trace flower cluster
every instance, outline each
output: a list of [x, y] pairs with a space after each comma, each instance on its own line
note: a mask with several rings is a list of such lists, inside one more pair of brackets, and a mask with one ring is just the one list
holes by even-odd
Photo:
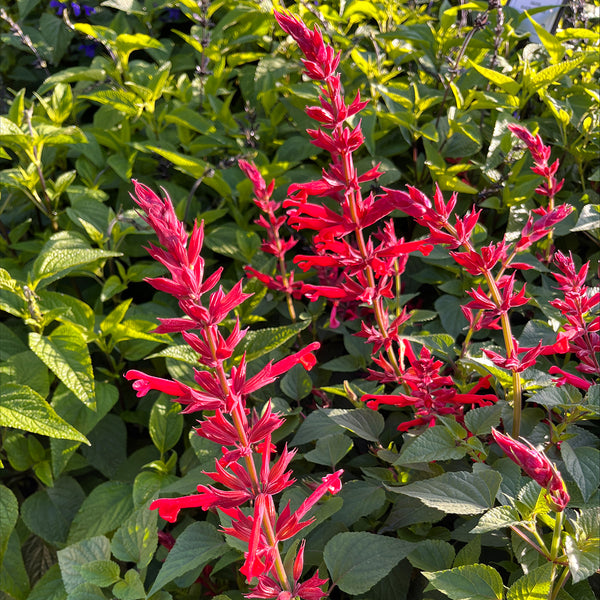
[[[560, 310], [566, 321], [562, 328], [564, 333], [559, 333], [559, 338], [566, 342], [563, 353], [573, 352], [580, 361], [576, 368], [579, 372], [600, 379], [600, 365], [598, 359], [600, 351], [600, 317], [598, 313], [600, 302], [600, 292], [591, 293], [585, 282], [589, 266], [589, 262], [585, 264], [578, 270], [575, 265], [571, 254], [567, 255], [557, 251], [554, 256], [554, 262], [562, 274], [553, 273], [559, 285], [559, 289], [563, 292], [563, 298], [550, 301], [551, 305]], [[567, 372], [555, 366], [550, 369], [550, 374], [559, 375], [558, 385], [569, 383], [587, 391], [592, 384], [586, 379]]]
[[56, 13], [59, 17], [63, 14], [63, 11], [70, 9], [74, 17], [79, 18], [83, 13], [85, 16], [89, 16], [95, 13], [95, 8], [85, 4], [80, 4], [77, 2], [63, 2], [59, 0], [50, 0], [49, 6], [56, 9]]
[[[231, 518], [231, 525], [224, 532], [248, 543], [248, 549], [241, 571], [254, 586], [249, 598], [302, 598], [306, 600], [322, 599], [326, 594], [321, 587], [327, 582], [316, 575], [300, 584], [303, 565], [303, 544], [297, 554], [292, 573], [287, 573], [280, 554], [280, 542], [290, 539], [313, 521], [305, 515], [327, 493], [337, 493], [341, 487], [341, 471], [326, 476], [298, 509], [292, 512], [288, 504], [278, 515], [273, 497], [294, 483], [288, 467], [295, 453], [284, 448], [277, 460], [271, 460], [276, 449], [271, 440], [272, 435], [282, 424], [281, 416], [272, 412], [269, 402], [261, 416], [247, 408], [248, 395], [269, 384], [297, 363], [311, 369], [316, 360], [313, 353], [320, 345], [315, 342], [276, 363], [270, 362], [254, 376], [247, 377], [245, 356], [236, 366], [226, 367], [245, 334], [238, 319], [229, 335], [224, 336], [220, 329], [221, 322], [247, 298], [240, 281], [227, 293], [218, 285], [222, 268], [205, 279], [205, 263], [200, 253], [203, 241], [203, 224], [194, 224], [191, 234], [187, 234], [168, 197], [163, 200], [145, 185], [135, 182], [135, 201], [143, 211], [145, 220], [155, 231], [162, 248], [150, 244], [149, 253], [167, 268], [170, 277], [159, 277], [146, 280], [154, 287], [175, 296], [186, 317], [163, 319], [155, 332], [164, 333], [180, 332], [188, 344], [197, 352], [201, 368], [195, 370], [196, 387], [132, 370], [125, 373], [140, 397], [154, 389], [168, 394], [185, 406], [184, 412], [213, 411], [199, 423], [197, 434], [222, 445], [222, 457], [215, 463], [215, 472], [206, 473], [219, 486], [199, 485], [197, 494], [176, 498], [161, 498], [150, 504], [166, 520], [173, 523], [182, 509], [199, 507], [204, 510], [219, 509]], [[240, 510], [241, 505], [251, 505], [250, 513]]]
[[552, 507], [558, 511], [563, 511], [570, 499], [565, 483], [556, 467], [547, 457], [528, 442], [521, 442], [492, 428], [492, 434], [496, 442], [510, 459], [522, 468], [525, 473], [547, 491], [547, 497]]
[[269, 289], [285, 293], [291, 318], [295, 321], [295, 311], [293, 305], [293, 298], [298, 298], [302, 296], [301, 288], [303, 284], [294, 281], [294, 272], [287, 270], [285, 254], [296, 245], [297, 241], [293, 236], [287, 239], [281, 236], [281, 228], [287, 223], [284, 215], [276, 216], [282, 204], [271, 199], [275, 183], [273, 179], [267, 187], [262, 176], [254, 164], [241, 160], [237, 163], [252, 183], [255, 195], [254, 202], [263, 213], [255, 222], [267, 231], [267, 239], [263, 241], [261, 248], [264, 252], [274, 255], [277, 259], [279, 274], [275, 276], [264, 274], [249, 266], [244, 269], [249, 278], [256, 278], [264, 284]]

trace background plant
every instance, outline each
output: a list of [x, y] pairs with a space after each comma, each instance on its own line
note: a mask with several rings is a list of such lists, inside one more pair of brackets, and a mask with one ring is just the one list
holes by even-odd
[[[4, 5], [1, 12], [0, 119], [1, 384], [2, 531], [0, 590], [9, 598], [145, 597], [166, 555], [183, 560], [156, 598], [203, 593], [239, 598], [241, 584], [227, 565], [242, 560], [239, 548], [230, 548], [221, 562], [197, 557], [194, 529], [178, 543], [192, 520], [182, 521], [165, 537], [146, 504], [159, 495], [190, 495], [221, 451], [186, 435], [196, 423], [158, 393], [138, 400], [120, 375], [131, 368], [192, 382], [195, 357], [177, 335], [155, 335], [156, 317], [174, 318], [180, 309], [165, 293], [150, 294], [143, 278], [163, 275], [141, 249], [149, 233], [129, 197], [131, 175], [171, 194], [179, 219], [206, 221], [206, 267], [223, 266], [224, 289], [231, 289], [247, 264], [260, 273], [272, 273], [273, 260], [259, 251], [264, 229], [256, 225], [251, 185], [236, 165], [239, 158], [253, 162], [266, 181], [276, 180], [272, 201], [283, 202], [289, 184], [318, 180], [330, 157], [303, 134], [312, 124], [304, 109], [318, 103], [317, 88], [303, 78], [295, 43], [279, 31], [269, 6], [252, 2], [172, 3], [90, 3], [93, 13], [80, 5], [21, 1]], [[474, 204], [483, 211], [473, 234], [475, 248], [517, 238], [541, 200], [534, 192], [543, 180], [529, 169], [532, 155], [508, 133], [506, 123], [519, 122], [541, 136], [561, 165], [557, 177], [566, 180], [555, 204], [570, 203], [575, 210], [555, 229], [551, 242], [566, 258], [558, 270], [545, 262], [553, 248], [543, 242], [518, 258], [535, 266], [522, 274], [531, 302], [510, 318], [520, 347], [550, 346], [569, 325], [593, 333], [593, 313], [577, 308], [594, 297], [598, 234], [597, 21], [591, 8], [566, 14], [562, 29], [532, 45], [517, 27], [524, 15], [478, 3], [466, 5], [355, 2], [293, 5], [292, 10], [342, 52], [340, 67], [345, 97], [370, 99], [360, 116], [365, 143], [354, 155], [360, 173], [380, 165], [382, 176], [367, 186], [403, 189], [407, 183], [432, 196], [437, 181], [446, 200], [457, 190], [456, 214], [463, 215]], [[512, 590], [535, 590], [547, 560], [504, 527], [473, 535], [478, 516], [515, 503], [520, 523], [536, 523], [545, 545], [553, 524], [535, 490], [490, 440], [491, 426], [511, 421], [503, 403], [466, 412], [464, 424], [444, 418], [428, 431], [397, 432], [412, 412], [398, 408], [376, 414], [359, 402], [363, 394], [393, 393], [364, 378], [372, 356], [343, 307], [293, 298], [297, 322], [293, 324], [285, 298], [256, 281], [244, 285], [254, 296], [238, 308], [241, 327], [253, 326], [246, 353], [256, 373], [285, 347], [320, 340], [319, 365], [309, 373], [293, 369], [276, 385], [251, 398], [258, 408], [269, 399], [286, 420], [273, 441], [299, 449], [292, 464], [296, 477], [312, 479], [344, 467], [346, 484], [321, 515], [339, 510], [308, 533], [304, 565], [328, 570], [336, 587], [331, 595], [376, 598], [451, 595], [446, 572], [483, 562], [500, 572], [503, 586], [516, 585], [524, 565], [532, 575]], [[586, 336], [578, 337], [569, 355], [540, 355], [535, 366], [523, 372], [525, 399], [521, 433], [557, 465], [571, 495], [561, 540], [582, 569], [561, 593], [577, 598], [592, 597], [594, 562], [585, 562], [596, 542], [597, 388], [554, 387], [553, 377], [593, 382], [576, 353]], [[410, 318], [405, 327], [419, 360], [421, 345], [452, 374], [454, 392], [468, 394], [475, 381], [490, 374], [500, 396], [513, 377], [481, 354], [480, 348], [502, 355], [503, 341], [484, 329], [470, 335], [468, 356], [460, 357], [467, 325], [460, 308], [467, 291], [479, 283], [440, 248], [427, 255], [411, 254], [401, 274], [398, 299]], [[398, 493], [433, 477], [466, 471], [474, 482], [483, 449], [490, 452], [487, 462], [502, 476], [495, 509], [491, 492], [470, 513], [440, 512], [413, 495]], [[379, 578], [367, 592], [358, 589], [365, 573], [345, 574], [359, 545], [381, 569], [365, 568]], [[395, 234], [411, 241], [428, 232], [395, 212]], [[309, 254], [310, 240], [304, 236], [287, 256], [289, 273], [294, 253]], [[589, 272], [576, 290], [573, 276], [589, 261]], [[296, 270], [295, 283], [321, 284]], [[425, 592], [424, 572], [439, 588]], [[497, 477], [483, 474], [493, 490]]]

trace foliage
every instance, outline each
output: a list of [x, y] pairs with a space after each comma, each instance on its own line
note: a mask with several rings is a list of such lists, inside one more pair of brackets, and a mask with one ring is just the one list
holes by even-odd
[[[281, 562], [295, 580], [329, 582], [331, 599], [519, 598], [590, 599], [598, 592], [598, 462], [599, 372], [591, 359], [597, 338], [597, 276], [581, 267], [599, 261], [600, 132], [597, 59], [600, 34], [595, 5], [571, 3], [553, 35], [537, 28], [538, 42], [524, 29], [528, 16], [498, 4], [396, 1], [294, 2], [289, 11], [323, 32], [325, 46], [339, 53], [339, 89], [327, 88], [326, 60], [311, 60], [303, 28], [275, 20], [273, 3], [244, 0], [118, 0], [84, 3], [32, 0], [0, 3], [0, 514], [0, 599], [12, 600], [216, 598], [238, 600], [256, 584], [239, 573], [248, 544], [221, 531], [232, 526], [230, 514], [186, 508], [172, 525], [148, 508], [155, 499], [196, 495], [197, 485], [206, 490], [222, 445], [196, 434], [197, 417], [157, 388], [139, 399], [122, 374], [141, 371], [194, 389], [198, 357], [177, 329], [156, 333], [157, 319], [178, 321], [181, 306], [164, 286], [153, 292], [145, 279], [163, 280], [167, 270], [145, 253], [155, 239], [131, 197], [133, 177], [173, 198], [175, 216], [188, 226], [203, 221], [206, 278], [222, 267], [220, 284], [229, 293], [242, 278], [245, 300], [220, 324], [223, 335], [250, 328], [223, 363], [229, 372], [246, 362], [249, 378], [319, 342], [316, 366], [308, 373], [300, 363], [246, 398], [248, 410], [277, 412], [282, 422], [269, 434], [280, 455], [288, 445], [295, 483], [276, 496], [273, 509], [297, 511], [327, 474], [343, 469], [343, 486], [314, 505], [302, 536], [280, 541]], [[349, 181], [331, 183], [338, 156], [345, 155], [361, 178], [354, 200], [388, 201], [394, 229], [366, 206], [365, 225], [323, 235], [324, 219], [339, 211]], [[381, 278], [362, 284], [372, 264], [363, 256], [349, 272], [341, 242], [360, 248], [356, 230], [380, 252]], [[328, 138], [345, 127], [363, 137], [351, 151], [330, 151]], [[450, 223], [474, 221], [461, 247], [430, 209]], [[493, 330], [494, 281], [510, 304]], [[349, 114], [328, 122], [326, 103], [353, 106]], [[427, 390], [442, 401], [425, 410], [424, 375], [436, 382]], [[502, 262], [481, 268], [485, 247]], [[322, 588], [299, 586], [295, 592], [318, 598]], [[322, 222], [308, 222], [313, 203]]]

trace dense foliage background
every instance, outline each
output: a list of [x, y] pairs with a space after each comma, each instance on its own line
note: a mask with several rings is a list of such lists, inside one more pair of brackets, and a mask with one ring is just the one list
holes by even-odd
[[[191, 494], [207, 477], [221, 448], [194, 434], [197, 415], [183, 415], [167, 395], [152, 393], [138, 399], [122, 373], [134, 368], [192, 383], [196, 358], [179, 336], [153, 333], [158, 317], [180, 317], [177, 301], [143, 282], [165, 272], [142, 248], [154, 239], [131, 200], [132, 177], [169, 194], [182, 221], [204, 220], [206, 270], [224, 267], [223, 284], [230, 287], [242, 277], [246, 265], [272, 273], [276, 262], [263, 253], [252, 186], [238, 166], [238, 159], [253, 160], [266, 180], [276, 179], [274, 198], [284, 200], [289, 184], [318, 179], [329, 158], [304, 132], [314, 126], [304, 107], [318, 104], [317, 87], [303, 76], [297, 46], [276, 25], [271, 1], [216, 0], [70, 2], [21, 0], [0, 4], [0, 598], [13, 600], [218, 598], [237, 600], [248, 587], [237, 571], [244, 547], [220, 534], [217, 514], [190, 511], [168, 527], [147, 504], [158, 496]], [[541, 517], [541, 536], [552, 537], [543, 494], [491, 442], [490, 429], [512, 418], [503, 392], [510, 389], [510, 376], [479, 351], [502, 345], [500, 332], [476, 331], [467, 355], [463, 350], [467, 322], [460, 307], [476, 280], [437, 246], [430, 255], [410, 255], [397, 301], [411, 313], [403, 334], [444, 362], [458, 389], [467, 390], [471, 375], [491, 374], [500, 403], [468, 412], [467, 429], [450, 417], [430, 429], [399, 432], [397, 426], [411, 417], [408, 410], [370, 411], [359, 398], [381, 392], [384, 386], [365, 377], [373, 349], [355, 334], [361, 325], [338, 309], [336, 327], [326, 300], [294, 299], [296, 321], [291, 319], [284, 297], [249, 278], [244, 290], [255, 295], [236, 310], [243, 326], [252, 327], [242, 347], [253, 371], [311, 341], [320, 340], [319, 363], [310, 373], [298, 366], [252, 399], [260, 412], [269, 397], [286, 422], [273, 441], [299, 449], [292, 466], [298, 484], [283, 493], [296, 507], [308, 494], [308, 483], [340, 467], [345, 470], [343, 491], [320, 502], [307, 540], [305, 565], [332, 579], [332, 598], [383, 600], [454, 598], [542, 599], [549, 576], [546, 563], [507, 526]], [[475, 205], [483, 211], [474, 237], [479, 244], [519, 236], [530, 210], [540, 204], [530, 155], [506, 127], [519, 122], [538, 132], [560, 162], [561, 200], [575, 210], [522, 259], [535, 268], [522, 273], [533, 301], [510, 315], [521, 347], [552, 339], [561, 322], [561, 313], [548, 302], [558, 294], [547, 256], [555, 249], [572, 252], [578, 265], [590, 260], [589, 289], [597, 291], [600, 232], [599, 3], [568, 3], [555, 34], [538, 28], [535, 40], [523, 27], [529, 17], [497, 2], [340, 1], [296, 3], [290, 7], [342, 52], [340, 67], [346, 98], [359, 93], [370, 102], [360, 116], [365, 145], [354, 156], [361, 171], [380, 164], [384, 174], [371, 184], [373, 190], [414, 185], [430, 196], [437, 182], [446, 195], [458, 191], [458, 213]], [[567, 482], [571, 500], [567, 513], [571, 575], [559, 599], [590, 600], [598, 595], [599, 373], [587, 393], [572, 386], [556, 387], [547, 372], [554, 358], [544, 356], [522, 375], [526, 401], [521, 432], [531, 443], [545, 448]], [[396, 232], [409, 240], [424, 236], [427, 230], [397, 211]], [[425, 486], [402, 489], [444, 475], [446, 504]], [[490, 511], [518, 496], [519, 515]], [[491, 474], [471, 464], [481, 452], [492, 466]], [[473, 486], [470, 505], [456, 499], [466, 483]], [[577, 361], [567, 354], [557, 364], [572, 372]], [[297, 252], [306, 252], [311, 241], [304, 237]]]

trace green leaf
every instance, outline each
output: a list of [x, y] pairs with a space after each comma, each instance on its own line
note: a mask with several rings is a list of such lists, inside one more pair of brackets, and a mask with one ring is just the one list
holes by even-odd
[[492, 507], [501, 481], [501, 475], [490, 470], [474, 473], [462, 472], [451, 472], [429, 479], [393, 489], [392, 491], [420, 499], [426, 505], [454, 514], [475, 514], [480, 513]]
[[120, 580], [120, 572], [119, 565], [113, 561], [107, 560], [95, 560], [80, 566], [79, 571], [81, 576], [85, 582], [102, 587], [107, 587]]
[[162, 456], [177, 443], [181, 435], [183, 428], [183, 417], [181, 413], [181, 405], [174, 401], [162, 394], [155, 403], [150, 413], [149, 430], [152, 441]]
[[176, 543], [170, 551], [148, 594], [150, 596], [176, 578], [203, 567], [211, 560], [221, 555], [224, 551], [226, 546], [222, 536], [213, 525], [206, 522], [195, 522], [188, 526], [185, 530], [177, 539]]
[[398, 458], [394, 464], [401, 465], [416, 463], [430, 462], [436, 460], [461, 459], [467, 452], [467, 448], [460, 444], [460, 441], [445, 427], [437, 426], [428, 429], [409, 442], [404, 444]]
[[424, 572], [423, 574], [434, 588], [445, 594], [452, 600], [502, 600], [504, 587], [500, 574], [493, 568], [487, 565], [474, 564], [437, 572]]
[[385, 423], [383, 416], [376, 411], [366, 408], [364, 409], [332, 409], [327, 414], [329, 418], [342, 427], [350, 431], [365, 440], [377, 442], [381, 433], [384, 429]]
[[308, 415], [301, 424], [289, 446], [297, 446], [308, 443], [333, 434], [343, 433], [343, 428], [332, 421], [328, 416], [328, 410], [318, 410], [308, 414]]
[[94, 377], [91, 359], [85, 338], [79, 328], [69, 324], [63, 324], [58, 327], [47, 337], [35, 332], [29, 333], [29, 347], [64, 384], [70, 390], [87, 406], [94, 409], [96, 405]]
[[72, 272], [87, 267], [87, 274], [92, 274], [97, 265], [109, 258], [121, 256], [122, 253], [92, 248], [90, 247], [84, 238], [74, 233], [65, 231], [54, 235], [44, 246], [38, 257], [34, 262], [31, 276], [34, 288], [40, 289]]
[[54, 486], [37, 492], [27, 498], [23, 504], [21, 509], [23, 521], [32, 532], [50, 544], [60, 547], [66, 543], [70, 526], [74, 518], [85, 498], [85, 494], [76, 480], [70, 477], [61, 477], [54, 482]]
[[235, 350], [234, 357], [240, 356], [246, 351], [246, 361], [249, 362], [266, 354], [279, 347], [305, 329], [310, 325], [311, 320], [305, 320], [285, 326], [248, 331], [244, 338]]
[[139, 509], [117, 530], [112, 539], [111, 544], [112, 553], [118, 560], [136, 563], [137, 569], [143, 569], [148, 566], [155, 552], [158, 540], [157, 529], [158, 512], [149, 510], [145, 505]]
[[551, 587], [551, 580], [553, 565], [548, 563], [531, 571], [511, 585], [506, 596], [506, 600], [547, 600]]
[[407, 558], [414, 567], [423, 571], [439, 571], [448, 569], [452, 566], [455, 556], [455, 551], [452, 545], [447, 542], [440, 540], [430, 539], [416, 544], [415, 548], [409, 553]]
[[62, 578], [66, 591], [70, 594], [76, 591], [77, 588], [86, 584], [86, 581], [81, 573], [81, 567], [92, 562], [100, 560], [106, 561], [110, 560], [110, 541], [104, 536], [96, 536], [71, 545], [57, 553]]
[[538, 72], [533, 74], [530, 79], [530, 86], [531, 91], [536, 91], [558, 81], [561, 78], [574, 70], [580, 65], [583, 60], [583, 56], [582, 56], [575, 59], [563, 61], [545, 68]]
[[2, 564], [2, 559], [7, 547], [10, 536], [16, 524], [18, 517], [18, 503], [16, 498], [10, 489], [0, 484], [0, 567]]
[[496, 403], [490, 406], [485, 406], [468, 411], [465, 416], [465, 425], [468, 430], [475, 435], [486, 435], [490, 433], [492, 427], [496, 427], [500, 422], [502, 407], [502, 403]]
[[131, 514], [133, 510], [132, 484], [116, 481], [107, 481], [95, 487], [85, 500], [75, 517], [71, 526], [68, 539], [69, 543], [77, 542], [86, 538], [111, 532], [118, 528]]
[[30, 586], [27, 572], [24, 564], [19, 537], [17, 531], [13, 530], [9, 537], [2, 563], [0, 567], [0, 591], [8, 595], [8, 600], [25, 600], [28, 594]]
[[325, 546], [323, 556], [334, 584], [346, 593], [354, 595], [366, 592], [387, 575], [395, 565], [411, 551], [414, 545], [409, 542], [395, 538], [364, 532], [343, 532], [334, 536]]
[[564, 57], [566, 49], [563, 43], [548, 31], [540, 24], [525, 11], [525, 14], [531, 23], [540, 40], [546, 49], [550, 57], [552, 65], [556, 65], [560, 63]]
[[282, 392], [291, 399], [299, 401], [309, 395], [314, 387], [311, 379], [305, 369], [300, 363], [292, 367], [283, 377], [280, 381], [280, 387]]
[[127, 460], [127, 431], [125, 423], [121, 417], [114, 414], [108, 414], [96, 425], [88, 435], [90, 447], [83, 447], [81, 451], [88, 463], [109, 479], [114, 477], [120, 467]]
[[349, 527], [353, 524], [361, 517], [366, 516], [380, 509], [385, 503], [385, 491], [380, 485], [376, 485], [368, 481], [354, 480], [343, 484], [341, 491], [336, 496], [343, 499], [343, 509], [335, 514], [332, 518], [332, 522], [340, 522]]
[[586, 204], [582, 208], [575, 226], [570, 231], [579, 231], [600, 230], [600, 204]]
[[27, 386], [8, 383], [0, 391], [0, 426], [10, 427], [55, 438], [74, 440], [89, 444], [87, 438], [61, 418], [49, 404], [36, 392]]
[[481, 541], [480, 536], [476, 536], [469, 541], [457, 554], [455, 558], [452, 566], [456, 567], [474, 564], [479, 562], [481, 551]]
[[59, 565], [55, 562], [44, 574], [37, 582], [29, 595], [26, 600], [67, 600], [67, 593], [63, 584]]
[[124, 580], [117, 583], [113, 587], [112, 592], [118, 600], [136, 600], [145, 599], [146, 597], [144, 586], [137, 571], [130, 569], [125, 574]]
[[592, 447], [580, 447], [572, 448], [566, 441], [561, 443], [561, 454], [567, 470], [571, 475], [582, 493], [583, 499], [587, 502], [593, 493], [597, 490], [600, 483], [600, 471], [598, 467], [600, 464], [600, 451]]
[[487, 79], [493, 83], [494, 83], [504, 91], [511, 95], [517, 95], [522, 85], [512, 78], [498, 71], [486, 68], [469, 59], [470, 66], [472, 67]]
[[471, 530], [471, 533], [475, 534], [479, 534], [497, 530], [517, 524], [521, 521], [519, 514], [516, 508], [507, 505], [493, 508], [481, 517], [476, 527]]
[[[107, 414], [118, 399], [118, 392], [115, 386], [101, 382], [97, 382], [96, 389], [96, 411], [92, 410], [77, 400], [75, 396], [62, 383], [57, 387], [53, 399], [53, 406], [58, 415], [73, 425], [84, 434], [89, 433], [103, 417]], [[69, 441], [50, 439], [53, 475], [58, 478], [81, 443], [76, 441], [72, 442]]]
[[343, 433], [341, 434], [333, 434], [317, 440], [315, 449], [308, 452], [304, 455], [305, 459], [314, 463], [333, 467], [353, 448], [353, 442], [348, 436]]

